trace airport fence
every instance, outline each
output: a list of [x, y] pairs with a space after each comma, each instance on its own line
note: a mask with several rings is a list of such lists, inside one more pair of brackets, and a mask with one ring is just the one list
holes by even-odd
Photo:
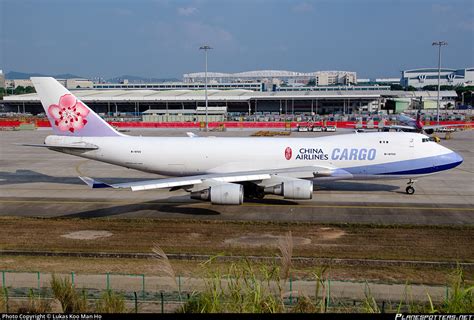
[[[186, 277], [178, 275], [175, 279], [164, 277], [141, 274], [108, 273], [100, 274], [89, 274], [72, 272], [67, 274], [55, 274], [63, 278], [67, 277], [74, 288], [86, 292], [88, 300], [98, 300], [107, 289], [121, 294], [135, 312], [145, 310], [153, 312], [173, 312], [192, 298], [195, 293], [206, 290], [206, 280], [201, 278]], [[296, 305], [301, 297], [318, 300], [324, 299], [324, 311], [342, 307], [361, 308], [369, 295], [375, 297], [380, 305], [380, 310], [394, 310], [400, 302], [409, 299], [413, 301], [426, 301], [428, 294], [433, 301], [442, 301], [449, 296], [449, 286], [430, 286], [418, 285], [409, 287], [405, 284], [391, 284], [336, 280], [326, 278], [323, 283], [314, 280], [294, 279], [290, 278], [283, 283], [284, 301], [285, 305], [289, 307]], [[3, 296], [9, 299], [24, 299], [34, 295], [44, 298], [53, 298], [51, 287], [52, 273], [1, 270], [1, 285]], [[224, 283], [230, 280], [224, 277], [220, 280]], [[324, 288], [317, 292], [317, 286]], [[273, 288], [277, 288], [276, 282]]]

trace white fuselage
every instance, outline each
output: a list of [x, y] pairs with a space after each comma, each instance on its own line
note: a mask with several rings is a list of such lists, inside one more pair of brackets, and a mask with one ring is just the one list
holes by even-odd
[[97, 146], [98, 150], [73, 150], [66, 153], [130, 168], [170, 176], [198, 175], [209, 173], [228, 173], [232, 172], [289, 168], [307, 166], [320, 166], [339, 169], [343, 179], [404, 178], [430, 174], [451, 168], [462, 162], [462, 158], [452, 151], [432, 141], [428, 141], [428, 137], [415, 133], [398, 132], [384, 133], [373, 133], [338, 135], [314, 138], [247, 138], [199, 137], [195, 138], [183, 137], [143, 137], [129, 136], [107, 137], [81, 137], [47, 136], [45, 143], [53, 145], [65, 145], [83, 142]]

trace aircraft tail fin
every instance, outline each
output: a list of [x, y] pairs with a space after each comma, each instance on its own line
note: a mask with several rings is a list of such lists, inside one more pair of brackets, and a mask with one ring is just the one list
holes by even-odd
[[421, 117], [421, 112], [419, 111], [417, 112], [416, 121], [416, 127], [421, 130], [423, 127], [423, 123]]
[[84, 103], [78, 99], [55, 79], [51, 77], [31, 77], [33, 83], [55, 134], [65, 136], [123, 136], [118, 132]]

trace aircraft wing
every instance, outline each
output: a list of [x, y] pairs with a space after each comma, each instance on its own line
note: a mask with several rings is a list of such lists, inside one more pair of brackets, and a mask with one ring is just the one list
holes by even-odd
[[423, 129], [437, 129], [442, 128], [459, 127], [463, 127], [466, 125], [464, 124], [448, 124], [444, 125], [425, 125], [424, 124]]
[[214, 173], [202, 175], [179, 177], [167, 178], [115, 184], [109, 184], [87, 177], [78, 177], [91, 188], [129, 188], [133, 191], [149, 190], [154, 189], [173, 188], [187, 186], [199, 188], [198, 185], [202, 184], [204, 185], [224, 183], [230, 183], [252, 181], [260, 181], [270, 179], [275, 176], [294, 178], [302, 178], [331, 177], [333, 174], [340, 175], [340, 169], [322, 166], [307, 166], [303, 167], [299, 167], [280, 169], [259, 170], [253, 171], [246, 171], [227, 173]]
[[412, 126], [402, 125], [386, 125], [382, 128], [386, 129], [399, 130], [414, 130], [416, 129]]

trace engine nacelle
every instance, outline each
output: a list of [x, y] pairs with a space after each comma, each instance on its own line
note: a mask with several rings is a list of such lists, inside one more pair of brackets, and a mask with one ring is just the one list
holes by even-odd
[[425, 133], [429, 135], [433, 134], [434, 133], [434, 129], [424, 129]]
[[265, 192], [278, 195], [283, 195], [285, 199], [306, 200], [312, 199], [313, 189], [313, 185], [312, 181], [298, 179], [294, 180], [285, 181], [277, 186], [269, 187], [265, 188]]
[[242, 185], [237, 184], [225, 183], [227, 184], [216, 185], [202, 191], [196, 192], [191, 193], [191, 198], [193, 199], [209, 201], [213, 204], [232, 205], [239, 205], [243, 203], [243, 196], [244, 194]]

